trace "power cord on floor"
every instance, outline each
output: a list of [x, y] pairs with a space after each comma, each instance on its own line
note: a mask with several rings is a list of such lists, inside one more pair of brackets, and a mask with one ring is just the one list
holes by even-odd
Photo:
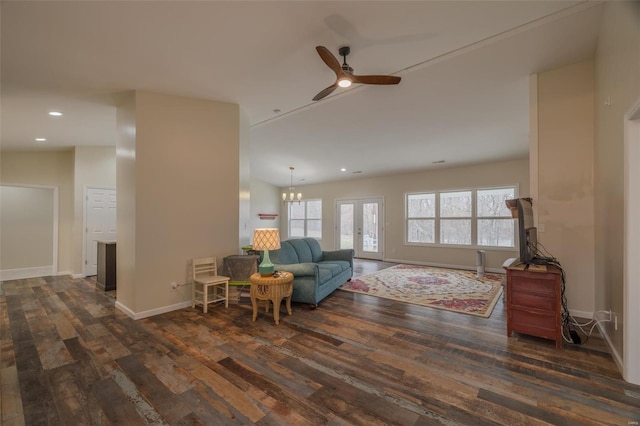
[[[601, 323], [607, 322], [611, 322], [610, 311], [601, 310], [595, 312], [592, 319], [587, 322], [583, 323], [579, 323], [573, 316], [569, 315], [570, 323], [578, 329], [585, 335], [586, 339], [581, 343], [584, 344], [588, 341], [594, 330], [597, 325]], [[599, 320], [596, 318], [599, 313], [604, 313], [609, 314], [609, 319], [601, 319]], [[585, 331], [585, 327], [591, 326], [588, 331]]]

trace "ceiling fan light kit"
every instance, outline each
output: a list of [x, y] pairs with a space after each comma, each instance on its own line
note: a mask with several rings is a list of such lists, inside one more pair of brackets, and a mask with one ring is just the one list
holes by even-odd
[[319, 92], [313, 99], [314, 102], [322, 99], [332, 93], [337, 87], [341, 87], [345, 88], [351, 86], [352, 83], [384, 85], [398, 84], [402, 78], [397, 76], [383, 75], [353, 75], [353, 68], [348, 65], [346, 61], [346, 57], [350, 52], [350, 46], [344, 46], [339, 49], [339, 55], [343, 57], [343, 64], [341, 65], [337, 58], [324, 46], [317, 46], [316, 50], [321, 58], [325, 63], [336, 75], [336, 79], [335, 83]]

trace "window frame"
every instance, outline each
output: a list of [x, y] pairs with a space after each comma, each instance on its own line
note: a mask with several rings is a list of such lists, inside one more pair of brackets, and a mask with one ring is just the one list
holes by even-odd
[[[514, 220], [509, 216], [477, 216], [477, 196], [479, 191], [502, 189], [513, 189], [514, 194], [514, 198], [518, 198], [518, 185], [508, 184], [506, 185], [472, 188], [450, 189], [409, 192], [404, 194], [405, 219], [404, 220], [404, 244], [410, 246], [435, 247], [458, 248], [484, 249], [495, 250], [513, 250], [518, 248], [518, 234], [517, 226], [514, 226], [513, 246], [504, 246], [482, 245], [478, 245], [478, 236], [479, 220], [488, 219], [509, 219]], [[441, 200], [441, 194], [448, 193], [455, 193], [457, 192], [471, 192], [471, 217], [449, 218], [442, 218], [440, 210]], [[471, 219], [470, 238], [470, 244], [450, 244], [441, 242], [441, 219]], [[421, 217], [409, 217], [409, 196], [414, 195], [427, 195], [430, 194], [435, 194], [435, 217], [431, 218]], [[434, 219], [434, 242], [409, 242], [409, 220]]]
[[477, 247], [484, 247], [502, 249], [514, 249], [518, 247], [518, 227], [514, 224], [513, 246], [506, 246], [482, 245], [478, 244], [479, 236], [479, 220], [492, 220], [496, 219], [501, 220], [506, 220], [508, 219], [513, 221], [513, 218], [510, 213], [507, 213], [503, 216], [479, 216], [477, 210], [478, 203], [477, 198], [478, 192], [483, 191], [488, 191], [502, 189], [509, 189], [513, 188], [514, 192], [513, 198], [517, 198], [517, 187], [513, 186], [499, 186], [501, 187], [481, 188], [477, 188], [474, 192], [474, 207], [476, 210], [474, 213], [474, 218], [475, 230], [473, 230]]
[[[296, 239], [297, 238], [314, 238], [319, 241], [323, 240], [322, 239], [322, 223], [323, 219], [322, 204], [322, 198], [313, 198], [315, 199], [310, 199], [298, 201], [287, 201], [287, 232], [288, 238]], [[308, 202], [320, 202], [320, 219], [312, 218], [308, 217]], [[304, 203], [304, 218], [300, 219], [292, 219], [291, 210], [293, 203], [297, 203], [299, 204]], [[291, 224], [292, 220], [299, 221], [303, 221], [304, 236], [292, 236], [291, 231]], [[309, 236], [308, 229], [308, 223], [312, 221], [318, 221], [320, 225], [320, 237]]]
[[[465, 189], [463, 190], [457, 190], [441, 191], [437, 192], [437, 197], [439, 209], [436, 213], [440, 232], [438, 234], [438, 244], [449, 247], [454, 246], [461, 246], [465, 247], [474, 245], [474, 237], [475, 211], [476, 199], [474, 190]], [[470, 216], [443, 216], [441, 208], [442, 206], [441, 200], [442, 198], [442, 194], [455, 194], [458, 193], [470, 193]], [[470, 221], [469, 236], [469, 244], [451, 243], [442, 242], [442, 227], [441, 225], [443, 221]]]
[[[427, 245], [436, 244], [438, 239], [436, 235], [439, 235], [439, 221], [437, 220], [439, 208], [439, 198], [437, 192], [423, 192], [419, 193], [405, 193], [405, 230], [404, 234], [405, 244], [414, 245], [412, 244], [421, 245]], [[409, 220], [419, 221], [417, 220], [427, 220], [435, 222], [433, 231], [434, 241], [433, 243], [427, 242], [409, 242]], [[434, 195], [434, 216], [421, 216], [409, 217], [409, 196], [414, 195]]]

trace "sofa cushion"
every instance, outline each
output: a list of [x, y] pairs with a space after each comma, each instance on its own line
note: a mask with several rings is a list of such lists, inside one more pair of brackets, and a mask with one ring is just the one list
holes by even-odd
[[295, 249], [292, 245], [290, 241], [282, 241], [281, 244], [281, 248], [277, 250], [273, 250], [269, 251], [269, 256], [273, 264], [291, 264], [303, 262], [304, 261], [299, 260], [298, 255]]
[[305, 241], [308, 245], [311, 251], [312, 257], [312, 262], [318, 262], [323, 260], [323, 252], [321, 247], [319, 243], [316, 239], [312, 238], [306, 238], [302, 241]]
[[331, 267], [330, 267], [326, 265], [318, 265], [319, 278], [319, 285], [321, 286], [326, 283], [330, 281], [333, 277], [334, 275]]
[[325, 264], [338, 266], [336, 267], [340, 268], [333, 274], [336, 275], [340, 272], [350, 269], [350, 265], [348, 261], [332, 260], [330, 261], [323, 261], [317, 262], [319, 266], [320, 265], [325, 265]]
[[342, 267], [338, 264], [330, 262], [319, 262], [317, 266], [321, 269], [327, 269], [331, 271], [332, 276], [336, 276], [340, 274], [342, 271]]
[[[313, 262], [312, 252], [308, 243], [303, 239], [294, 239], [286, 241], [295, 249], [298, 258], [298, 262], [303, 263], [309, 262]], [[286, 262], [289, 263], [294, 263], [292, 262]]]

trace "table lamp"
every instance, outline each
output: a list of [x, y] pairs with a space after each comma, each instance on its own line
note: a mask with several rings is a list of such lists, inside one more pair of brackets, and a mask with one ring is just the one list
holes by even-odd
[[253, 243], [253, 250], [264, 251], [263, 259], [258, 269], [260, 274], [263, 276], [271, 276], [274, 272], [274, 267], [269, 257], [269, 250], [275, 250], [281, 248], [280, 243], [279, 230], [276, 228], [259, 228], [254, 230]]

